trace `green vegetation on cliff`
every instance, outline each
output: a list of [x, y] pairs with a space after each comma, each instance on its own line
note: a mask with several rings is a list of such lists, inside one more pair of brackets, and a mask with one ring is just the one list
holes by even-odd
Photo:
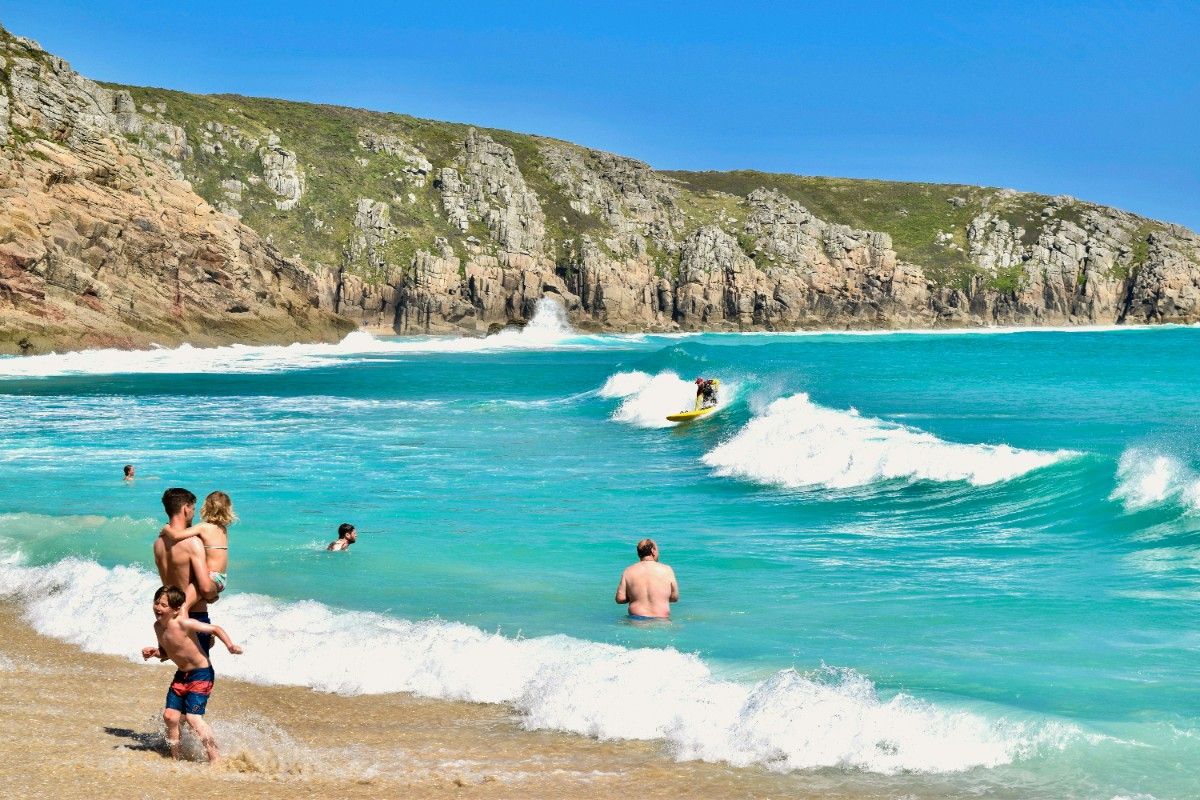
[[[504, 249], [477, 208], [461, 226], [453, 223], [438, 179], [441, 168], [464, 169], [464, 144], [471, 126], [382, 112], [231, 95], [202, 96], [155, 88], [110, 86], [130, 91], [140, 112], [151, 122], [141, 138], [164, 151], [169, 126], [179, 126], [186, 136], [187, 150], [174, 158], [200, 195], [217, 207], [234, 212], [288, 255], [312, 265], [342, 266], [372, 282], [408, 267], [418, 249], [438, 253], [447, 247], [461, 257]], [[777, 190], [828, 222], [889, 234], [898, 258], [917, 265], [935, 285], [966, 289], [975, 276], [1006, 292], [1018, 288], [1011, 269], [984, 274], [970, 250], [969, 227], [986, 212], [1007, 223], [1023, 246], [1035, 243], [1046, 227], [1049, 197], [974, 186], [804, 176], [755, 172], [656, 172], [627, 159], [669, 189], [683, 225], [646, 240], [643, 249], [661, 276], [678, 274], [677, 243], [702, 225], [718, 225], [742, 240], [737, 222], [747, 216], [746, 198], [759, 187]], [[479, 128], [479, 133], [511, 151], [525, 186], [534, 194], [544, 217], [544, 249], [567, 273], [575, 267], [584, 235], [609, 255], [618, 232], [602, 209], [585, 206], [548, 161], [547, 148], [586, 159], [587, 149], [534, 135]], [[269, 184], [264, 153], [270, 140], [295, 159], [295, 181], [303, 183], [291, 207]], [[364, 231], [356, 222], [356, 209], [363, 198], [387, 204], [389, 229], [378, 235], [373, 259], [363, 256]], [[1060, 208], [1054, 220], [1082, 225], [1081, 208], [1100, 208], [1072, 200]], [[1146, 237], [1162, 225], [1146, 220], [1138, 231], [1133, 258], [1145, 258]], [[606, 177], [624, 203], [631, 192], [625, 173]], [[499, 194], [484, 199], [502, 210], [513, 186], [489, 187]], [[368, 142], [367, 138], [399, 140], [400, 153]], [[416, 170], [406, 148], [426, 162]]]

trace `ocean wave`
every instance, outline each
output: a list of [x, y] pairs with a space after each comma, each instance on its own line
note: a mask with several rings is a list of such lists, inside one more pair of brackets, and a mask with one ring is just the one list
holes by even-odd
[[[285, 603], [262, 595], [232, 594], [212, 610], [215, 618], [246, 651], [236, 658], [216, 649], [214, 659], [218, 673], [262, 684], [300, 685], [343, 694], [407, 692], [430, 697], [509, 705], [528, 729], [551, 729], [602, 738], [663, 740], [677, 758], [764, 765], [779, 771], [838, 766], [888, 774], [903, 772], [945, 773], [997, 766], [1065, 746], [1083, 734], [1072, 726], [1050, 721], [1014, 721], [973, 711], [947, 708], [902, 694], [884, 698], [868, 678], [852, 671], [821, 670], [808, 674], [786, 669], [754, 685], [719, 679], [699, 657], [669, 649], [633, 649], [557, 635], [517, 640], [464, 624], [435, 620], [413, 622], [368, 612], [339, 611], [314, 601]], [[144, 569], [125, 566], [106, 568], [90, 560], [70, 558], [48, 566], [0, 565], [0, 595], [19, 601], [35, 630], [94, 652], [124, 655], [137, 662], [150, 633], [151, 596], [159, 581]]]
[[1191, 511], [1200, 511], [1200, 476], [1176, 457], [1141, 447], [1126, 448], [1119, 459], [1116, 477], [1116, 485], [1109, 499], [1120, 501], [1127, 510], [1134, 511], [1166, 503], [1176, 503]]
[[207, 348], [185, 344], [178, 347], [143, 350], [102, 349], [21, 357], [0, 357], [0, 379], [123, 374], [260, 374], [359, 363], [371, 356], [502, 352], [516, 350], [539, 350], [599, 347], [628, 347], [637, 343], [614, 337], [580, 335], [568, 324], [563, 306], [552, 298], [544, 298], [537, 303], [533, 318], [522, 328], [509, 328], [488, 337], [428, 336], [397, 338], [378, 338], [364, 331], [353, 331], [337, 344], [295, 344], [284, 346], [233, 345]]
[[[611, 375], [597, 393], [604, 398], [621, 398], [622, 402], [612, 414], [610, 419], [644, 428], [668, 428], [679, 424], [667, 420], [665, 416], [690, 409], [694, 406], [696, 391], [695, 383], [683, 379], [675, 372], [663, 371], [653, 375], [640, 371], [627, 371]], [[725, 381], [720, 386], [718, 410], [727, 406], [736, 395], [736, 384]]]
[[1076, 455], [1070, 451], [1034, 451], [999, 445], [949, 443], [928, 432], [860, 415], [855, 410], [843, 411], [821, 407], [802, 393], [776, 400], [732, 437], [701, 457], [718, 475], [743, 478], [766, 484], [794, 488], [818, 486], [829, 488], [852, 488], [884, 481], [964, 481], [977, 486], [1008, 480]]

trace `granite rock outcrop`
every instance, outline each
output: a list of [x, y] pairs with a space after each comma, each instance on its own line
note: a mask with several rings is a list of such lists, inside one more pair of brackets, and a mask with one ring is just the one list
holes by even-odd
[[186, 157], [186, 143], [173, 127], [145, 123], [128, 92], [103, 87], [76, 74], [64, 61], [44, 52], [36, 43], [0, 31], [0, 89], [4, 144], [0, 156], [0, 352], [30, 352], [98, 346], [132, 347], [175, 343], [278, 342], [339, 337], [352, 326], [320, 306], [315, 273], [283, 258], [250, 229], [212, 207], [153, 150], [131, 142], [129, 137], [148, 137], [165, 143], [172, 156]]
[[9, 352], [69, 344], [286, 340], [330, 337], [354, 325], [385, 333], [483, 333], [526, 321], [542, 296], [558, 297], [573, 324], [588, 330], [723, 330], [1200, 322], [1200, 238], [1188, 229], [1080, 200], [981, 187], [863, 181], [754, 173], [661, 172], [633, 159], [542, 137], [374, 112], [226, 95], [210, 96], [93, 83], [28, 41], [4, 33], [0, 81], [0, 344]]

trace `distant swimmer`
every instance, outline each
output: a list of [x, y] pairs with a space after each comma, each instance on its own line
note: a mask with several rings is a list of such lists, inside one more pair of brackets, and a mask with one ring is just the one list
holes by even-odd
[[338, 538], [328, 545], [327, 551], [339, 551], [348, 550], [350, 546], [356, 542], [357, 536], [355, 527], [349, 523], [344, 523], [339, 526], [338, 533]]
[[667, 619], [670, 615], [670, 604], [679, 601], [679, 588], [672, 567], [658, 563], [659, 555], [656, 543], [648, 538], [637, 543], [638, 562], [624, 569], [615, 597], [615, 603], [627, 605], [630, 620], [644, 620]]
[[124, 477], [124, 481], [128, 482], [132, 482], [135, 478], [135, 468], [133, 464], [128, 464], [123, 467]]
[[706, 379], [702, 377], [698, 377], [694, 380], [697, 387], [696, 393], [695, 410], [716, 406], [718, 402], [717, 391], [720, 381], [715, 379]]

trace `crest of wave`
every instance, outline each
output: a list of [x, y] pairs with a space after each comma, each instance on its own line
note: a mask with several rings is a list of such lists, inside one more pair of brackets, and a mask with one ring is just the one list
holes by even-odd
[[1117, 484], [1109, 498], [1121, 502], [1127, 510], [1134, 511], [1171, 501], [1178, 502], [1191, 510], [1200, 511], [1200, 476], [1176, 457], [1139, 447], [1125, 449], [1119, 460], [1116, 477]]
[[890, 480], [965, 481], [973, 485], [985, 485], [1007, 480], [1075, 455], [1069, 451], [1047, 452], [1017, 449], [1006, 445], [966, 444], [947, 442], [927, 432], [846, 411], [825, 408], [814, 403], [803, 393], [776, 400], [732, 437], [701, 458], [720, 475], [743, 478], [766, 484], [795, 488], [814, 486], [849, 488]]
[[[313, 601], [286, 603], [258, 595], [235, 594], [222, 599], [213, 616], [246, 650], [236, 658], [219, 648], [213, 652], [219, 674], [263, 684], [299, 685], [344, 694], [411, 692], [424, 696], [509, 705], [527, 728], [565, 731], [602, 738], [663, 740], [678, 758], [765, 765], [781, 771], [814, 767], [848, 767], [880, 772], [952, 772], [1004, 764], [1050, 748], [1063, 748], [1082, 734], [1078, 729], [1043, 720], [1017, 722], [924, 702], [906, 695], [881, 696], [870, 680], [854, 671], [779, 672], [755, 685], [720, 679], [700, 657], [669, 649], [633, 649], [557, 635], [517, 640], [464, 624], [434, 620], [412, 622], [375, 613], [340, 611]], [[20, 601], [35, 630], [98, 652], [124, 655], [135, 661], [151, 629], [150, 598], [158, 581], [147, 571], [130, 567], [105, 568], [89, 560], [68, 559], [45, 567], [0, 566], [0, 594]], [[257, 728], [238, 729], [236, 718], [220, 718], [222, 735], [244, 733], [242, 750], [255, 768], [286, 772], [305, 769], [308, 762], [288, 749], [264, 749]], [[647, 680], [654, 684], [654, 702], [646, 702]]]
[[[694, 383], [683, 379], [675, 372], [665, 371], [653, 375], [640, 371], [629, 371], [612, 374], [599, 391], [600, 396], [606, 398], [623, 398], [622, 402], [611, 416], [612, 420], [646, 428], [661, 428], [672, 427], [678, 424], [665, 419], [667, 415], [694, 408], [696, 388]], [[724, 381], [720, 386], [718, 410], [728, 405], [736, 394], [736, 385]]]

